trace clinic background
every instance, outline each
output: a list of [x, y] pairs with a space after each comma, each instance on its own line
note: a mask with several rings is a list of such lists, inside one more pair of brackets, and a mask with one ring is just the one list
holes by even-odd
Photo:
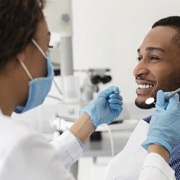
[[[131, 118], [141, 118], [150, 114], [152, 110], [139, 110], [134, 104], [134, 100], [136, 96], [135, 91], [137, 87], [133, 74], [133, 70], [137, 63], [137, 51], [144, 37], [151, 27], [153, 23], [163, 17], [180, 14], [180, 2], [177, 0], [158, 0], [154, 1], [144, 0], [128, 0], [124, 1], [120, 0], [72, 0], [72, 17], [73, 62], [73, 68], [76, 70], [86, 70], [89, 68], [109, 68], [112, 81], [104, 85], [100, 84], [99, 86], [101, 90], [111, 85], [119, 86], [123, 97], [124, 103], [128, 110], [128, 116]], [[60, 29], [58, 19], [60, 15], [61, 8], [67, 9], [67, 0], [63, 5], [63, 0], [48, 0], [47, 7], [45, 11], [50, 30], [56, 32]], [[79, 76], [81, 84], [86, 75], [85, 73], [75, 71], [74, 75]], [[61, 62], [58, 52], [54, 50], [54, 55], [52, 52], [53, 61]]]
[[[110, 68], [108, 74], [112, 76], [112, 80], [106, 84], [99, 84], [100, 91], [109, 86], [114, 85], [120, 88], [123, 99], [125, 110], [122, 119], [128, 119], [122, 123], [109, 126], [113, 134], [114, 144], [112, 147], [109, 140], [112, 139], [107, 128], [99, 129], [103, 131], [103, 140], [100, 144], [100, 150], [94, 152], [90, 143], [86, 144], [87, 149], [85, 150], [84, 157], [79, 162], [79, 176], [78, 180], [87, 179], [85, 180], [101, 179], [107, 165], [113, 154], [117, 154], [124, 146], [128, 138], [131, 134], [139, 119], [150, 115], [153, 110], [140, 110], [133, 104], [136, 97], [136, 90], [137, 86], [133, 75], [133, 71], [138, 62], [137, 59], [137, 50], [143, 41], [144, 37], [151, 28], [153, 23], [162, 18], [169, 16], [180, 15], [180, 0], [123, 0], [47, 0], [47, 5], [44, 12], [49, 26], [55, 46], [50, 50], [52, 58], [52, 62], [57, 65], [57, 67], [61, 66], [61, 62], [59, 46], [61, 44], [58, 33], [63, 29], [60, 27], [59, 19], [62, 12], [69, 13], [68, 1], [72, 6], [71, 12], [72, 24], [64, 28], [63, 33], [72, 35], [73, 64], [74, 74], [79, 77], [81, 87], [87, 75], [84, 71], [90, 68], [95, 69], [103, 69]], [[71, 106], [71, 104], [65, 106], [57, 99], [60, 97], [56, 87], [53, 85], [51, 90], [43, 105], [42, 105], [23, 114], [19, 115], [14, 113], [13, 117], [17, 119], [23, 119], [52, 141], [52, 133], [62, 129], [63, 121], [65, 125], [63, 127], [68, 128], [69, 124], [56, 117], [58, 111], [58, 116], [62, 116], [67, 115], [67, 108], [69, 114], [76, 112], [74, 117], [78, 116], [79, 106]], [[56, 76], [55, 81], [61, 90], [61, 84], [60, 77]], [[75, 176], [78, 174], [76, 165], [72, 171]], [[93, 162], [98, 156], [98, 163]], [[66, 116], [67, 122], [69, 117]], [[99, 158], [103, 156], [103, 160]], [[111, 157], [107, 159], [104, 157]]]
[[[151, 28], [152, 24], [161, 18], [168, 17], [166, 16], [180, 15], [180, 0], [158, 0], [154, 1], [144, 0], [125, 0], [127, 1], [118, 0], [47, 0], [47, 4], [45, 8], [44, 13], [48, 23], [49, 29], [53, 35], [52, 39], [55, 45], [50, 51], [53, 63], [57, 64], [58, 68], [61, 66], [61, 52], [58, 47], [62, 44], [57, 39], [59, 40], [59, 32], [64, 35], [72, 35], [72, 54], [74, 75], [78, 76], [81, 86], [87, 75], [84, 71], [90, 68], [95, 69], [103, 69], [109, 68], [110, 72], [107, 73], [113, 78], [110, 82], [106, 84], [99, 83], [99, 89], [102, 90], [111, 85], [118, 86], [120, 89], [123, 97], [124, 107], [122, 119], [139, 119], [150, 115], [153, 109], [149, 110], [141, 110], [134, 105], [134, 101], [136, 97], [136, 93], [135, 93], [137, 86], [133, 75], [133, 71], [138, 62], [137, 59], [137, 50], [143, 41], [144, 37]], [[56, 109], [61, 113], [66, 112], [61, 106], [55, 105], [58, 101], [54, 98], [47, 97], [43, 105], [21, 115], [14, 114], [14, 118], [20, 118], [28, 120], [35, 127], [42, 132], [48, 132], [52, 130], [49, 127], [49, 119], [53, 116]], [[66, 14], [70, 14], [71, 23], [65, 26], [60, 21], [62, 13]], [[59, 97], [58, 89], [53, 86], [49, 95]], [[56, 82], [61, 90], [61, 80], [56, 77]], [[76, 115], [78, 115], [79, 109], [75, 107]]]
[[[48, 0], [44, 12], [50, 30], [52, 34], [52, 39], [55, 45], [50, 51], [53, 63], [57, 64], [58, 68], [61, 66], [61, 62], [59, 46], [61, 45], [61, 40], [58, 34], [62, 31], [64, 35], [72, 35], [72, 55], [74, 75], [78, 76], [81, 86], [87, 75], [84, 71], [90, 68], [95, 69], [103, 69], [109, 68], [110, 72], [107, 73], [113, 78], [110, 82], [106, 84], [99, 83], [99, 89], [102, 90], [111, 85], [118, 86], [120, 89], [123, 97], [124, 107], [122, 119], [139, 119], [150, 115], [153, 109], [149, 110], [141, 110], [134, 105], [134, 101], [136, 97], [136, 93], [135, 93], [137, 86], [133, 75], [133, 71], [138, 62], [137, 59], [137, 50], [143, 41], [144, 37], [151, 28], [152, 24], [161, 18], [169, 16], [180, 15], [180, 0], [158, 0], [154, 1], [144, 0], [128, 0], [124, 1], [120, 0]], [[54, 115], [54, 110], [57, 108], [60, 113], [65, 112], [63, 108], [58, 105], [53, 106], [51, 105], [59, 102], [54, 98], [47, 97], [43, 105], [21, 115], [14, 114], [14, 118], [21, 118], [27, 120], [37, 127], [37, 129], [43, 132], [49, 131], [49, 118]], [[65, 26], [60, 21], [62, 13], [70, 15], [71, 24]], [[50, 93], [51, 96], [59, 96], [57, 89], [53, 86]], [[57, 85], [61, 86], [61, 80], [56, 77], [56, 81]], [[76, 107], [76, 116], [80, 110]]]

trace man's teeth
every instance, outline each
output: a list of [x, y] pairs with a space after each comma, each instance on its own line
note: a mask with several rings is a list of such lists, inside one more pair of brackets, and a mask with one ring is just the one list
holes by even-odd
[[138, 84], [138, 88], [141, 89], [146, 89], [154, 87], [152, 86], [154, 85], [146, 84]]

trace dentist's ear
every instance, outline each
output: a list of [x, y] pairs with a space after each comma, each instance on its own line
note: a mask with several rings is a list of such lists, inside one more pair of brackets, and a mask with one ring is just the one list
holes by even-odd
[[17, 58], [19, 62], [23, 68], [24, 70], [27, 74], [30, 79], [33, 80], [33, 78], [29, 72], [29, 71], [26, 66], [24, 62], [23, 63], [23, 59], [22, 61], [21, 59], [18, 55]]
[[16, 56], [18, 61], [23, 61], [24, 63], [26, 58], [25, 54], [25, 50], [22, 51]]
[[17, 57], [17, 59], [22, 61], [25, 62], [32, 59], [32, 57], [35, 53], [36, 47], [35, 48], [33, 42], [30, 41], [30, 42], [22, 51], [18, 53], [16, 57]]

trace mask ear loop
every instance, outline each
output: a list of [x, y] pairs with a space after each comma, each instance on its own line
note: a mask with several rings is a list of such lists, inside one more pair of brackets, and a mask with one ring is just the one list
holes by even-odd
[[[31, 74], [30, 73], [22, 60], [18, 57], [17, 57], [20, 63], [27, 74], [30, 79], [33, 80], [33, 78]], [[34, 39], [32, 39], [32, 41], [33, 43], [42, 54], [46, 59], [46, 56], [42, 49], [40, 47]]]
[[22, 60], [18, 57], [17, 57], [20, 63], [27, 74], [30, 79], [33, 80], [33, 78], [25, 65]]
[[32, 41], [33, 43], [42, 54], [46, 59], [46, 56], [42, 49], [41, 48], [33, 38]]

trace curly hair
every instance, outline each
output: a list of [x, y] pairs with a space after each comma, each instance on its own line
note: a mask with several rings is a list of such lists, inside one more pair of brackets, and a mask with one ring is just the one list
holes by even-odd
[[44, 7], [45, 3], [45, 0], [0, 0], [0, 69], [11, 60], [16, 57], [18, 53], [19, 53], [30, 43], [36, 32], [38, 23], [42, 20], [44, 16], [42, 11]]
[[159, 20], [152, 25], [152, 29], [153, 28], [160, 26], [168, 26], [173, 28], [177, 30], [177, 34], [172, 38], [172, 43], [176, 46], [180, 48], [180, 16], [170, 16]]

